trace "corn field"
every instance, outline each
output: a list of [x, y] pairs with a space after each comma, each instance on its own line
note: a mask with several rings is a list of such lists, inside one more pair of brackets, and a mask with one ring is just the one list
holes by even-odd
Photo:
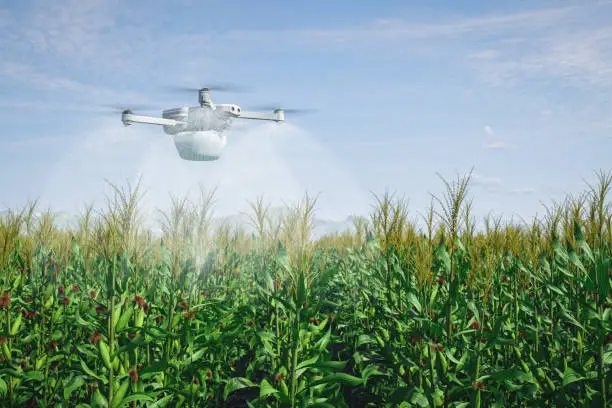
[[142, 226], [140, 185], [114, 188], [102, 209], [86, 208], [74, 229], [58, 229], [51, 211], [35, 216], [37, 203], [0, 217], [0, 405], [4, 407], [537, 407], [606, 407], [611, 399], [612, 209], [608, 197], [612, 184], [612, 173], [599, 172], [583, 193], [543, 207], [545, 216], [520, 223], [489, 215], [481, 224], [473, 217], [469, 175], [443, 181], [441, 194], [433, 196], [431, 205], [418, 222], [411, 220], [407, 201], [388, 193], [376, 197], [370, 218], [356, 218], [354, 230], [312, 240], [316, 199], [308, 195], [276, 219], [262, 198], [251, 204], [252, 231], [211, 224], [215, 192], [203, 190], [199, 200], [174, 198], [169, 212], [160, 212], [164, 235], [155, 238]]

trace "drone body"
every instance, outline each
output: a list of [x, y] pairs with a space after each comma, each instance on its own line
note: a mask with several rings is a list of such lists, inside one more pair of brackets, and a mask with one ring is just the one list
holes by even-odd
[[230, 126], [234, 119], [241, 119], [264, 120], [278, 122], [284, 121], [284, 110], [276, 109], [272, 112], [251, 112], [243, 111], [237, 104], [214, 104], [210, 97], [210, 91], [207, 87], [199, 90], [199, 106], [191, 107], [184, 107], [164, 110], [161, 118], [157, 117], [134, 115], [132, 111], [126, 109], [122, 114], [122, 122], [126, 126], [136, 123], [162, 125], [164, 132], [172, 137], [179, 156], [184, 160], [195, 161], [213, 161], [219, 159], [227, 143], [227, 139], [224, 133]]

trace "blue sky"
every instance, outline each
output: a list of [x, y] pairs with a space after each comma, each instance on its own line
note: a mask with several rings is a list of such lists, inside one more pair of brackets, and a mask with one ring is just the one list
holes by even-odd
[[[251, 2], [74, 0], [56, 1], [0, 2], [0, 164], [0, 206], [18, 207], [34, 197], [57, 211], [73, 211], [109, 192], [103, 179], [119, 183], [142, 175], [149, 205], [164, 207], [170, 194], [183, 195], [201, 184], [208, 188], [217, 187], [217, 214], [244, 210], [246, 203], [261, 194], [272, 204], [295, 201], [307, 190], [319, 194], [319, 212], [323, 217], [339, 218], [368, 211], [373, 192], [395, 191], [409, 199], [411, 214], [416, 217], [443, 188], [437, 173], [449, 179], [474, 167], [472, 193], [477, 216], [490, 212], [527, 217], [543, 211], [541, 203], [562, 198], [564, 192], [580, 192], [595, 170], [612, 168], [612, 26], [612, 3], [604, 1], [430, 1], [426, 2], [382, 1]], [[158, 127], [123, 127], [118, 117], [100, 114], [100, 105], [146, 103], [162, 109], [196, 104], [198, 95], [168, 93], [164, 86], [200, 86], [217, 82], [234, 82], [251, 88], [246, 94], [213, 93], [215, 101], [242, 105], [274, 104], [318, 109], [316, 113], [293, 118], [284, 126], [242, 123], [230, 132], [225, 154], [219, 162], [191, 163], [180, 161], [171, 140]]]

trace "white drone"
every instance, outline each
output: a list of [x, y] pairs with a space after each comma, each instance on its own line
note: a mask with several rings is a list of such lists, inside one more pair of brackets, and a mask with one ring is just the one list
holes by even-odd
[[203, 88], [198, 90], [199, 98], [199, 106], [191, 107], [183, 107], [164, 110], [161, 117], [135, 115], [131, 110], [123, 110], [121, 117], [123, 124], [127, 126], [137, 123], [157, 125], [162, 125], [165, 133], [172, 136], [179, 155], [182, 159], [192, 161], [211, 161], [218, 160], [227, 143], [227, 139], [224, 133], [231, 125], [233, 119], [246, 119], [270, 121], [280, 123], [284, 121], [285, 110], [277, 108], [270, 112], [243, 111], [238, 104], [215, 104], [210, 97], [210, 88]]

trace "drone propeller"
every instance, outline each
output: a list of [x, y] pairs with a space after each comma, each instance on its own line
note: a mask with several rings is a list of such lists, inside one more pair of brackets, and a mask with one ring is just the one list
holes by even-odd
[[103, 109], [103, 112], [97, 112], [102, 114], [115, 115], [120, 114], [126, 111], [143, 111], [147, 112], [156, 111], [160, 109], [151, 105], [136, 104], [122, 105], [104, 105], [99, 105], [99, 107]]
[[211, 91], [218, 92], [224, 92], [241, 93], [248, 92], [248, 88], [243, 87], [235, 84], [227, 83], [219, 83], [215, 84], [207, 84], [203, 86], [199, 87], [170, 86], [164, 87], [170, 91], [179, 92], [187, 92], [192, 93], [200, 91], [202, 89], [207, 89]]
[[262, 106], [258, 106], [254, 107], [255, 110], [266, 111], [273, 111], [278, 109], [282, 109], [285, 113], [292, 114], [298, 114], [311, 113], [315, 111], [314, 109], [293, 109], [291, 108], [287, 109], [283, 108], [279, 105], [264, 105]]
[[131, 104], [127, 105], [101, 105], [104, 107], [111, 110], [121, 112], [127, 110], [149, 111], [153, 110], [157, 110], [158, 108], [151, 105], [135, 104]]

